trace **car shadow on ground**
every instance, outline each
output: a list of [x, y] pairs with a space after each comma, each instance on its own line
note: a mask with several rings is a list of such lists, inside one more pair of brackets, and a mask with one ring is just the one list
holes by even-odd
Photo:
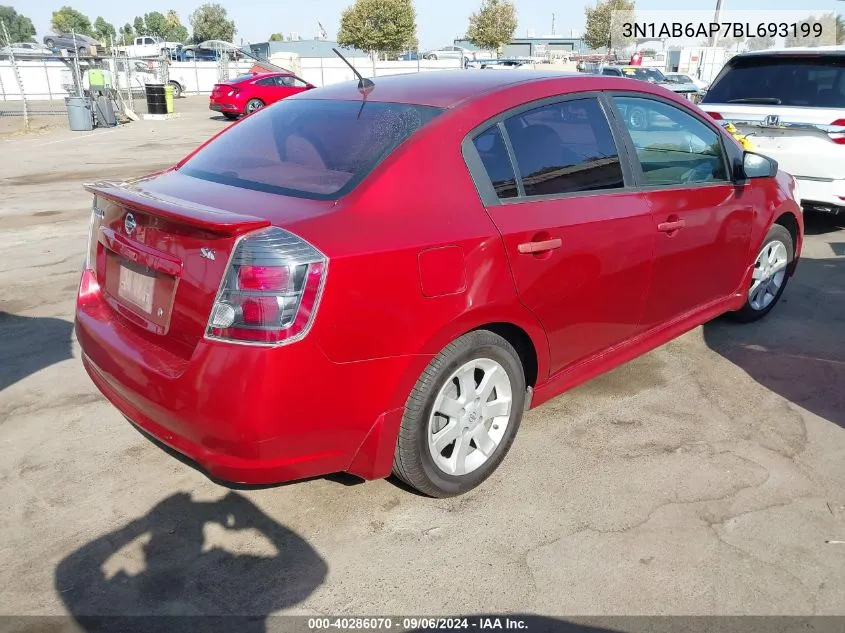
[[[750, 324], [738, 324], [724, 317], [703, 325], [704, 339], [708, 346], [741, 368], [756, 381], [800, 407], [845, 428], [845, 308], [845, 258], [832, 257], [824, 259], [802, 259], [793, 278], [789, 282], [780, 303], [763, 320]], [[830, 244], [832, 250], [836, 250], [836, 244]]]
[[47, 317], [27, 317], [0, 311], [0, 384], [0, 392], [15, 383], [53, 364], [72, 358], [72, 347], [71, 342], [73, 327], [72, 323], [62, 319]]
[[305, 539], [273, 520], [243, 496], [232, 491], [219, 501], [195, 501], [186, 493], [177, 493], [163, 500], [147, 514], [82, 546], [60, 562], [55, 573], [55, 588], [78, 625], [88, 633], [131, 631], [141, 633], [185, 631], [259, 633], [267, 631], [267, 615], [302, 602], [325, 581], [328, 565]]

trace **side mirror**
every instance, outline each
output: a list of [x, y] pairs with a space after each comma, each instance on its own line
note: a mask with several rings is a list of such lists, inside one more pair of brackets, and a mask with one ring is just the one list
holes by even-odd
[[745, 178], [751, 179], [754, 178], [767, 178], [776, 176], [778, 169], [778, 165], [776, 161], [760, 154], [746, 151], [744, 154], [742, 167]]

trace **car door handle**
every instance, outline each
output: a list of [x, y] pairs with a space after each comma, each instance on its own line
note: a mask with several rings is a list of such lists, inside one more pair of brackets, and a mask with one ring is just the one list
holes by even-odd
[[562, 240], [559, 238], [555, 238], [551, 239], [538, 241], [532, 241], [519, 244], [517, 248], [520, 254], [534, 254], [541, 253], [558, 248], [562, 246]]
[[677, 219], [679, 220], [668, 221], [657, 224], [657, 229], [662, 232], [673, 232], [685, 227], [685, 221], [682, 219]]

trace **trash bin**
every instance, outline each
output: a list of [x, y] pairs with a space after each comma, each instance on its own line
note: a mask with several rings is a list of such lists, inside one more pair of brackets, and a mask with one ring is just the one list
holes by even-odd
[[110, 99], [104, 95], [99, 95], [93, 103], [94, 107], [94, 116], [97, 127], [112, 127], [117, 125], [117, 120], [114, 108]]
[[165, 88], [164, 84], [146, 84], [145, 89], [148, 114], [167, 114], [167, 108]]
[[174, 87], [169, 84], [165, 86], [165, 90], [166, 112], [169, 114], [174, 112]]
[[69, 128], [72, 131], [89, 131], [93, 130], [93, 120], [91, 103], [89, 97], [66, 97], [65, 100], [67, 109]]

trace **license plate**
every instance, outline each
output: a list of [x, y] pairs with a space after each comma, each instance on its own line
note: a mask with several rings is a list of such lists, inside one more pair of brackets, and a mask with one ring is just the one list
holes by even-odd
[[155, 281], [155, 277], [136, 272], [124, 266], [121, 266], [119, 276], [118, 297], [138, 307], [148, 314], [152, 312], [152, 305]]

